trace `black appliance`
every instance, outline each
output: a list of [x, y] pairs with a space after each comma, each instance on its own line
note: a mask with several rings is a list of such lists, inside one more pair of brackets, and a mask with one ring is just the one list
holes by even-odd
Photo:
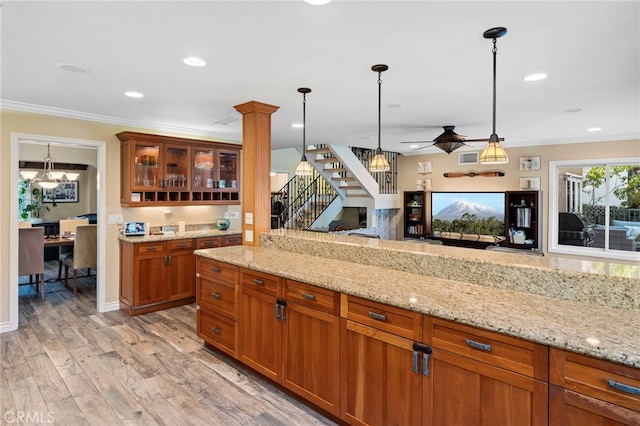
[[559, 213], [559, 229], [558, 244], [590, 247], [594, 243], [597, 232], [583, 213], [573, 213], [565, 212], [563, 213]]

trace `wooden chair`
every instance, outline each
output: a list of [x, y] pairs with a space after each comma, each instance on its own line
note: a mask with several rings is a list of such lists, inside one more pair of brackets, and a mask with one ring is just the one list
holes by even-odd
[[[59, 221], [59, 233], [61, 237], [67, 234], [75, 233], [77, 226], [82, 225], [86, 225], [90, 223], [88, 217], [83, 219], [63, 219]], [[59, 265], [58, 276], [58, 280], [61, 280], [62, 266], [66, 257], [71, 256], [73, 252], [72, 246], [60, 246], [59, 249], [58, 261]]]
[[31, 228], [32, 226], [31, 222], [25, 221], [19, 221], [18, 223], [18, 227], [21, 228]]
[[75, 240], [72, 254], [64, 259], [65, 273], [64, 281], [65, 287], [68, 287], [69, 266], [73, 269], [73, 288], [74, 294], [77, 294], [77, 270], [83, 268], [97, 268], [97, 224], [83, 225], [77, 226]]
[[40, 291], [44, 300], [45, 288], [44, 273], [45, 269], [44, 260], [44, 227], [32, 227], [28, 228], [20, 228], [19, 231], [18, 253], [19, 257], [18, 262], [18, 276], [30, 275], [30, 284], [32, 281], [31, 276], [36, 274], [36, 292]]

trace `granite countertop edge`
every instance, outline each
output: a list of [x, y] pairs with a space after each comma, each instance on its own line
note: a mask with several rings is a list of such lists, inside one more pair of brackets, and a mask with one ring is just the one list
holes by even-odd
[[308, 283], [316, 286], [468, 325], [623, 364], [640, 369], [640, 313], [582, 302], [566, 300], [519, 291], [498, 288], [333, 259], [284, 251], [274, 248], [246, 246], [233, 246], [220, 248], [195, 250], [196, 255], [246, 268]]
[[199, 230], [197, 231], [187, 231], [182, 235], [177, 233], [170, 235], [159, 234], [155, 235], [135, 236], [128, 237], [123, 235], [118, 235], [118, 240], [130, 243], [140, 243], [164, 241], [197, 238], [201, 238], [231, 235], [240, 235], [242, 231], [236, 230]]

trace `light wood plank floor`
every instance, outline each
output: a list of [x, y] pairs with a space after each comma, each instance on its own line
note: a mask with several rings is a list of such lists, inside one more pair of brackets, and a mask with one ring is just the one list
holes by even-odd
[[[46, 300], [42, 301], [31, 285], [20, 286], [19, 330], [0, 334], [0, 424], [113, 425], [121, 424], [182, 425], [331, 425], [335, 424], [251, 373], [236, 365], [224, 356], [206, 349], [195, 333], [195, 305], [190, 305], [131, 318], [120, 312], [97, 313], [96, 308], [95, 277], [80, 278], [77, 298], [59, 282], [46, 283]], [[48, 270], [47, 278], [57, 275], [57, 271]]]

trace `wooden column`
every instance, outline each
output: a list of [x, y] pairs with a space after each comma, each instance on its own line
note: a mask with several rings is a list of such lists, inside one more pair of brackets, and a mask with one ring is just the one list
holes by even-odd
[[[254, 101], [250, 101], [233, 107], [243, 115], [242, 164], [242, 217], [243, 245], [258, 245], [258, 237], [261, 232], [266, 232], [270, 230], [270, 178], [271, 156], [271, 116], [279, 107]], [[253, 215], [252, 224], [247, 223], [247, 215]]]

